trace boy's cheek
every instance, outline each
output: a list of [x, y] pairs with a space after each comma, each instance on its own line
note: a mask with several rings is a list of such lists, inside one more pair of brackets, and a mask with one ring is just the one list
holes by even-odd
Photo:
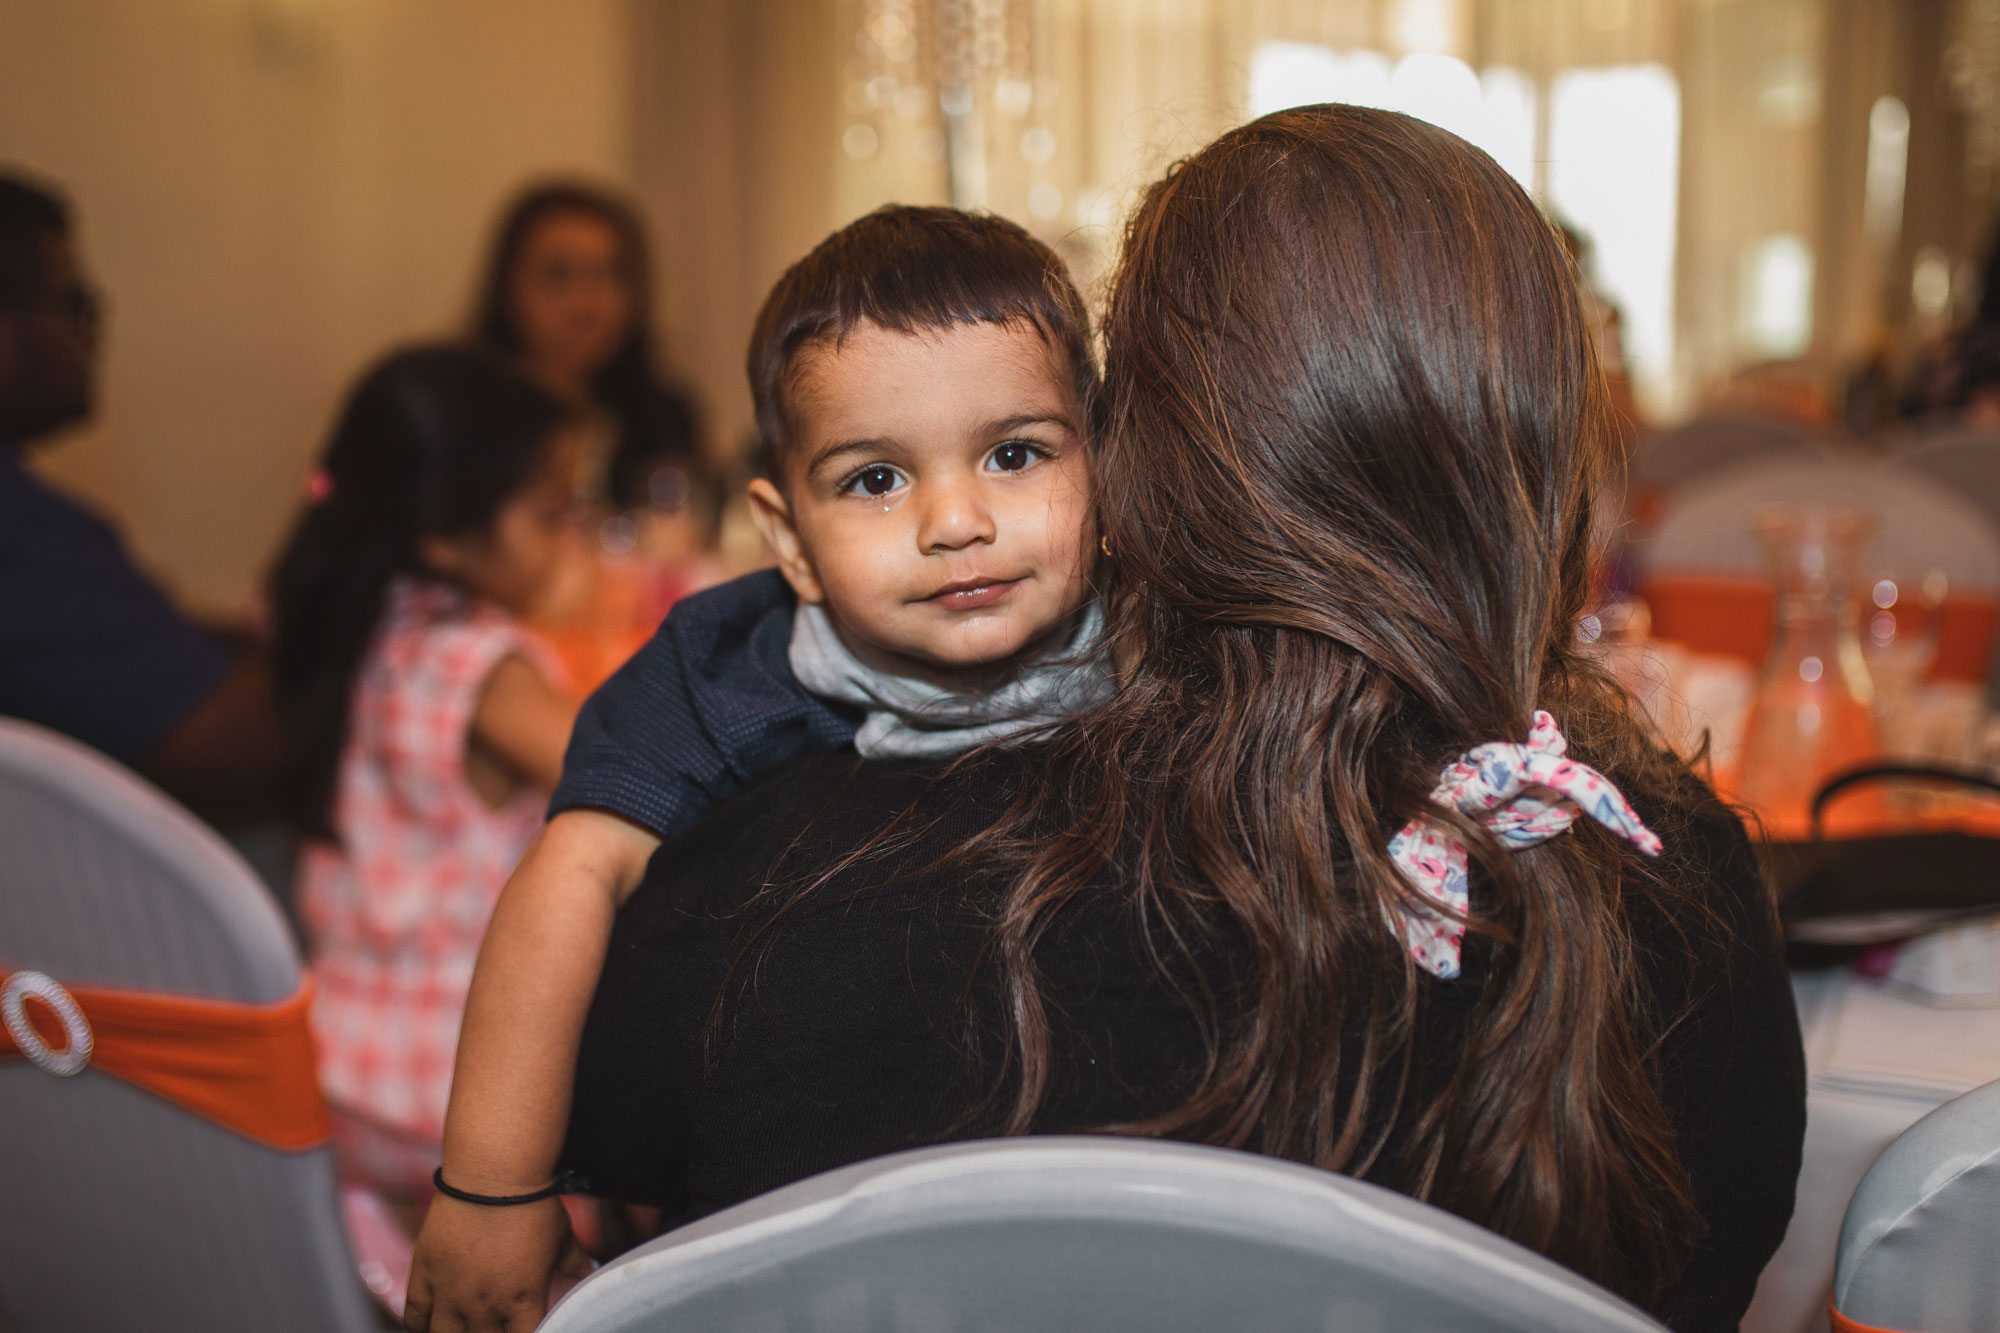
[[884, 600], [901, 601], [895, 586], [897, 573], [905, 568], [906, 557], [912, 552], [915, 544], [903, 525], [878, 521], [860, 522], [834, 521], [821, 526], [813, 533], [809, 543], [813, 562], [828, 599], [852, 609]]

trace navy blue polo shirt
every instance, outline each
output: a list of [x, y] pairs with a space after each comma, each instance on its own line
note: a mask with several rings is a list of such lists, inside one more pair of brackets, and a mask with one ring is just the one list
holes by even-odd
[[12, 442], [0, 436], [0, 713], [59, 730], [127, 764], [143, 759], [220, 684], [232, 664], [219, 645], [180, 616], [161, 591], [136, 569], [114, 531], [103, 521], [27, 472]]
[[698, 816], [785, 760], [804, 753], [839, 749], [851, 742], [863, 715], [807, 692], [790, 669], [789, 654], [796, 600], [778, 572], [765, 569], [678, 601], [654, 636], [587, 700], [578, 716], [565, 757], [563, 776], [551, 799], [550, 815], [574, 808], [608, 809], [668, 839], [685, 830]]

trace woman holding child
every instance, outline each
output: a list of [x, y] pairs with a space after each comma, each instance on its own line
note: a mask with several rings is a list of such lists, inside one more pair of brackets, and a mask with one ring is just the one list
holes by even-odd
[[[1391, 113], [1324, 106], [1279, 113], [1227, 134], [1153, 187], [1133, 220], [1108, 316], [1102, 405], [1093, 405], [1078, 309], [1051, 256], [1014, 263], [1001, 222], [938, 222], [966, 262], [914, 243], [923, 217], [866, 218], [802, 261], [767, 304], [751, 366], [772, 468], [756, 499], [801, 610], [733, 601], [679, 646], [678, 680], [705, 679], [789, 629], [788, 665], [806, 691], [760, 739], [795, 754], [858, 720], [856, 750], [791, 758], [691, 822], [588, 796], [577, 811], [676, 838], [646, 872], [611, 875], [619, 912], [590, 1013], [576, 1061], [563, 1163], [599, 1192], [662, 1206], [670, 1224], [836, 1165], [929, 1142], [1007, 1133], [1107, 1130], [1237, 1146], [1352, 1173], [1438, 1204], [1542, 1251], [1690, 1329], [1733, 1328], [1788, 1220], [1803, 1128], [1802, 1054], [1769, 909], [1742, 827], [1682, 765], [1653, 747], [1573, 636], [1588, 590], [1591, 497], [1610, 441], [1602, 386], [1559, 238], [1493, 162], [1447, 133]], [[411, 1327], [531, 1327], [561, 1230], [549, 1202], [511, 1208], [450, 1199], [432, 1212], [412, 1287]], [[463, 1193], [535, 1192], [557, 1155], [453, 1148], [443, 1168]], [[606, 696], [643, 697], [644, 653]]]

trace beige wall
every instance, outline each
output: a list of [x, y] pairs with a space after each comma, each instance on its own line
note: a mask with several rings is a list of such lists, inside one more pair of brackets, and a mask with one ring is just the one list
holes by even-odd
[[[658, 306], [667, 360], [698, 390], [708, 416], [712, 443], [726, 453], [741, 439], [752, 423], [743, 359], [758, 303], [784, 269], [845, 219], [834, 185], [842, 123], [837, 114], [838, 74], [849, 16], [844, 5], [825, 0], [633, 0], [634, 146], [636, 185], [654, 234]], [[864, 211], [889, 196], [852, 203], [852, 212]]]
[[80, 211], [86, 259], [112, 300], [98, 420], [44, 455], [47, 470], [118, 517], [141, 558], [192, 605], [219, 612], [244, 608], [291, 515], [295, 495], [343, 387], [369, 358], [393, 342], [448, 330], [464, 311], [494, 209], [527, 176], [554, 168], [627, 182], [631, 163], [630, 13], [621, 0], [8, 0], [0, 6], [0, 164], [30, 169], [62, 183]]

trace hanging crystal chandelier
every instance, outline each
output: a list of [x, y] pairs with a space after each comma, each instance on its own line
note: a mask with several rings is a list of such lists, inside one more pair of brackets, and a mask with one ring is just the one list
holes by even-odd
[[969, 208], [987, 205], [988, 135], [997, 130], [1002, 143], [1014, 139], [1024, 160], [1038, 166], [1054, 158], [1055, 138], [1045, 119], [1053, 88], [1039, 55], [1038, 0], [852, 0], [854, 52], [848, 64], [846, 102], [850, 117], [842, 142], [851, 157], [866, 159], [879, 152], [889, 120], [898, 118], [917, 128], [913, 148], [921, 159], [945, 164], [953, 205]]

